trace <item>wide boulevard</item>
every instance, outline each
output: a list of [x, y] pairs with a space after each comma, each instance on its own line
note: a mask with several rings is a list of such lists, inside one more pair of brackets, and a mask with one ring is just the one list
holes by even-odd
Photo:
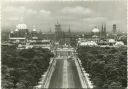
[[82, 88], [80, 80], [77, 69], [76, 65], [74, 60], [70, 58], [69, 59], [66, 57], [59, 57], [61, 58], [57, 58], [56, 61], [56, 65], [55, 67], [54, 65], [55, 69], [53, 73], [50, 81], [49, 88]]

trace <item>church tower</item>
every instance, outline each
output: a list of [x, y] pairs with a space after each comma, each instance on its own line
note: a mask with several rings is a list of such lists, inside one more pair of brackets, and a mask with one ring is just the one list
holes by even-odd
[[113, 24], [113, 33], [115, 34], [117, 31], [116, 24]]
[[71, 33], [70, 24], [69, 26], [69, 31], [68, 29], [69, 35]]
[[102, 24], [101, 32], [100, 36], [102, 37], [99, 37], [103, 40], [107, 39], [106, 38], [106, 24]]
[[55, 23], [55, 37], [56, 41], [59, 41], [62, 37], [62, 33], [61, 26], [58, 22], [58, 20], [56, 25]]

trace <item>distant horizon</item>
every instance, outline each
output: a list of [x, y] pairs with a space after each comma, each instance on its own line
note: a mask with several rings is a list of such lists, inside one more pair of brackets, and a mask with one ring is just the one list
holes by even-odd
[[[73, 31], [71, 25], [70, 28], [71, 32], [75, 33], [79, 32], [80, 33], [84, 32], [84, 33], [88, 32], [92, 32], [92, 31], [94, 27], [89, 29], [88, 31], [78, 31], [80, 30]], [[11, 27], [5, 27], [3, 26], [1, 30], [4, 31], [2, 30], [15, 31], [16, 27], [17, 26]], [[44, 30], [39, 28], [35, 28], [38, 32], [39, 31], [46, 33], [50, 32], [50, 28], [50, 26], [48, 30]], [[27, 26], [29, 27], [26, 28], [30, 31], [32, 31], [34, 28], [34, 27]], [[106, 26], [106, 32], [112, 32], [113, 28], [111, 26], [111, 30], [108, 30]], [[69, 29], [63, 29], [61, 26], [61, 30], [65, 32], [68, 32]], [[51, 29], [51, 32], [55, 32], [55, 28], [53, 29]], [[102, 23], [100, 27], [97, 28], [100, 30], [101, 32], [101, 29]], [[117, 29], [117, 32], [121, 32], [121, 30]], [[62, 27], [62, 24], [61, 25]]]

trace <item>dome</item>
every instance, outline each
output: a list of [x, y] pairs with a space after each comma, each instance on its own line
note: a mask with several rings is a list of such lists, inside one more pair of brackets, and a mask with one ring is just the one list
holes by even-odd
[[82, 42], [81, 41], [80, 46], [97, 46], [97, 43], [93, 41], [89, 41], [87, 42]]
[[100, 32], [99, 29], [95, 27], [92, 31], [93, 33], [97, 33]]
[[15, 29], [15, 31], [18, 31], [18, 29]]
[[95, 38], [99, 37], [96, 35], [91, 36], [94, 38]]
[[27, 29], [27, 25], [25, 24], [19, 24], [15, 27], [17, 27], [17, 29]]
[[9, 32], [12, 33], [13, 33], [13, 31]]
[[18, 47], [22, 47], [21, 43], [20, 45], [19, 43]]
[[36, 31], [36, 29], [33, 29], [33, 31]]
[[80, 42], [80, 46], [86, 46], [88, 44], [86, 42], [82, 42], [81, 44]]
[[113, 39], [109, 39], [109, 43], [115, 43], [115, 40]]
[[121, 41], [117, 42], [116, 41], [115, 46], [123, 46], [125, 44]]

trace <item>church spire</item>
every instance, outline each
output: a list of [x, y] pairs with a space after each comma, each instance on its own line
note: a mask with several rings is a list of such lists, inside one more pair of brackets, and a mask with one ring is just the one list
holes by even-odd
[[59, 24], [58, 19], [57, 20], [57, 24]]
[[49, 31], [51, 34], [52, 31], [51, 30], [51, 26]]
[[102, 23], [102, 27], [101, 31], [103, 32], [104, 28], [104, 25]]
[[106, 24], [104, 24], [104, 30], [106, 33]]
[[71, 33], [70, 24], [69, 26], [69, 33]]

